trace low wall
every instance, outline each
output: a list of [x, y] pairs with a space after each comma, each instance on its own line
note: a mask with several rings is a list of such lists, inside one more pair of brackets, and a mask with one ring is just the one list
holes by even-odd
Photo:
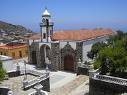
[[[42, 90], [46, 91], [50, 91], [50, 77], [49, 77], [45, 79], [40, 82], [43, 87]], [[24, 71], [20, 72], [21, 71], [12, 71], [7, 73], [9, 78], [13, 77], [17, 77], [23, 75], [24, 73]], [[26, 73], [29, 74], [33, 75], [38, 76], [38, 77], [42, 75], [42, 73], [29, 70], [27, 70]], [[31, 88], [35, 88], [33, 87], [37, 84], [34, 85], [29, 87], [23, 90], [27, 90]], [[1, 94], [0, 93], [0, 95], [1, 95]]]
[[46, 79], [41, 82], [42, 87], [43, 86], [42, 90], [50, 92], [50, 77]]
[[[42, 90], [47, 91], [49, 92], [50, 90], [50, 78], [48, 78], [44, 80], [39, 83], [43, 86]], [[33, 85], [26, 88], [23, 89], [26, 90], [27, 90], [31, 88], [35, 88], [34, 87], [36, 84]]]
[[11, 77], [9, 78], [14, 77], [20, 76], [20, 71], [14, 71], [6, 73], [8, 74], [8, 77]]
[[77, 74], [78, 75], [89, 75], [89, 69], [86, 67], [78, 67]]
[[[127, 84], [122, 83], [124, 84], [113, 83], [115, 82], [113, 82], [115, 79], [115, 77], [113, 81], [111, 80], [107, 81], [109, 80], [105, 81], [100, 79], [92, 78], [90, 78], [89, 81], [89, 95], [120, 95], [124, 93], [127, 93]], [[126, 81], [124, 82], [126, 83]]]
[[11, 90], [9, 88], [1, 87], [0, 88], [0, 95], [8, 95], [8, 91]]

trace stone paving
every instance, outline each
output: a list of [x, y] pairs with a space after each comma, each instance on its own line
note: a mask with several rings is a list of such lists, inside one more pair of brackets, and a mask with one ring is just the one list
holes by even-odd
[[[80, 75], [78, 76], [73, 80], [66, 84], [61, 87], [57, 88], [51, 89], [51, 92], [49, 92], [49, 95], [82, 95], [86, 94], [87, 95], [88, 91], [88, 86], [87, 83], [88, 85], [88, 78], [89, 80], [88, 76]], [[85, 85], [86, 85], [87, 85], [86, 87]], [[86, 89], [83, 89], [84, 88]]]
[[69, 95], [89, 95], [89, 80], [86, 81], [78, 87], [72, 91]]
[[56, 71], [58, 72], [51, 72], [50, 75], [50, 88], [52, 89], [61, 87], [71, 81], [75, 79], [76, 78], [76, 74], [74, 73], [66, 72], [60, 71]]

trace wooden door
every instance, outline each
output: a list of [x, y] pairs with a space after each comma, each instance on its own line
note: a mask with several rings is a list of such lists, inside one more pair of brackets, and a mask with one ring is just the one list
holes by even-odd
[[64, 58], [64, 70], [70, 71], [74, 71], [74, 59], [72, 55], [66, 55]]

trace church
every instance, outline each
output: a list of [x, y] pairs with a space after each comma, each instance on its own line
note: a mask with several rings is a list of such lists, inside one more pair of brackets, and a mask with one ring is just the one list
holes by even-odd
[[91, 50], [91, 46], [95, 43], [98, 42], [102, 42], [106, 41], [107, 38], [115, 33], [110, 29], [104, 29], [100, 28], [94, 29], [90, 29], [72, 30], [55, 31], [55, 33], [53, 29], [54, 24], [51, 19], [51, 15], [46, 8], [44, 12], [43, 12], [41, 21], [40, 26], [40, 33], [37, 34], [31, 37], [28, 42], [28, 60], [30, 64], [34, 64], [38, 67], [36, 68], [46, 68], [46, 65], [49, 65], [50, 69], [55, 71], [60, 70], [64, 70], [69, 71], [76, 72], [79, 65], [78, 63], [79, 59], [80, 59], [82, 63], [89, 60], [89, 59], [87, 56], [87, 52]]

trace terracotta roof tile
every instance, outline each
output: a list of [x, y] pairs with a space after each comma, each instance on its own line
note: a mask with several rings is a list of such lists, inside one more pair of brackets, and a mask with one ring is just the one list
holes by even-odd
[[18, 48], [27, 47], [27, 45], [25, 44], [21, 44], [23, 45], [12, 45], [14, 46], [4, 45], [0, 46], [0, 49], [13, 49]]
[[[82, 30], [69, 30], [57, 31], [53, 33], [53, 35], [52, 39], [56, 41], [57, 40], [69, 40], [78, 41], [92, 39], [97, 38], [95, 37], [108, 36], [112, 35], [115, 33], [110, 29], [84, 29]], [[35, 36], [30, 37], [30, 39], [35, 40], [40, 39], [41, 36], [39, 32], [38, 34], [34, 35]]]
[[53, 35], [53, 40], [75, 40], [73, 41], [85, 40], [94, 38], [103, 36], [112, 35], [113, 33], [114, 32], [110, 29], [97, 29], [89, 30], [85, 29], [83, 30], [68, 30], [61, 32], [55, 32]]

